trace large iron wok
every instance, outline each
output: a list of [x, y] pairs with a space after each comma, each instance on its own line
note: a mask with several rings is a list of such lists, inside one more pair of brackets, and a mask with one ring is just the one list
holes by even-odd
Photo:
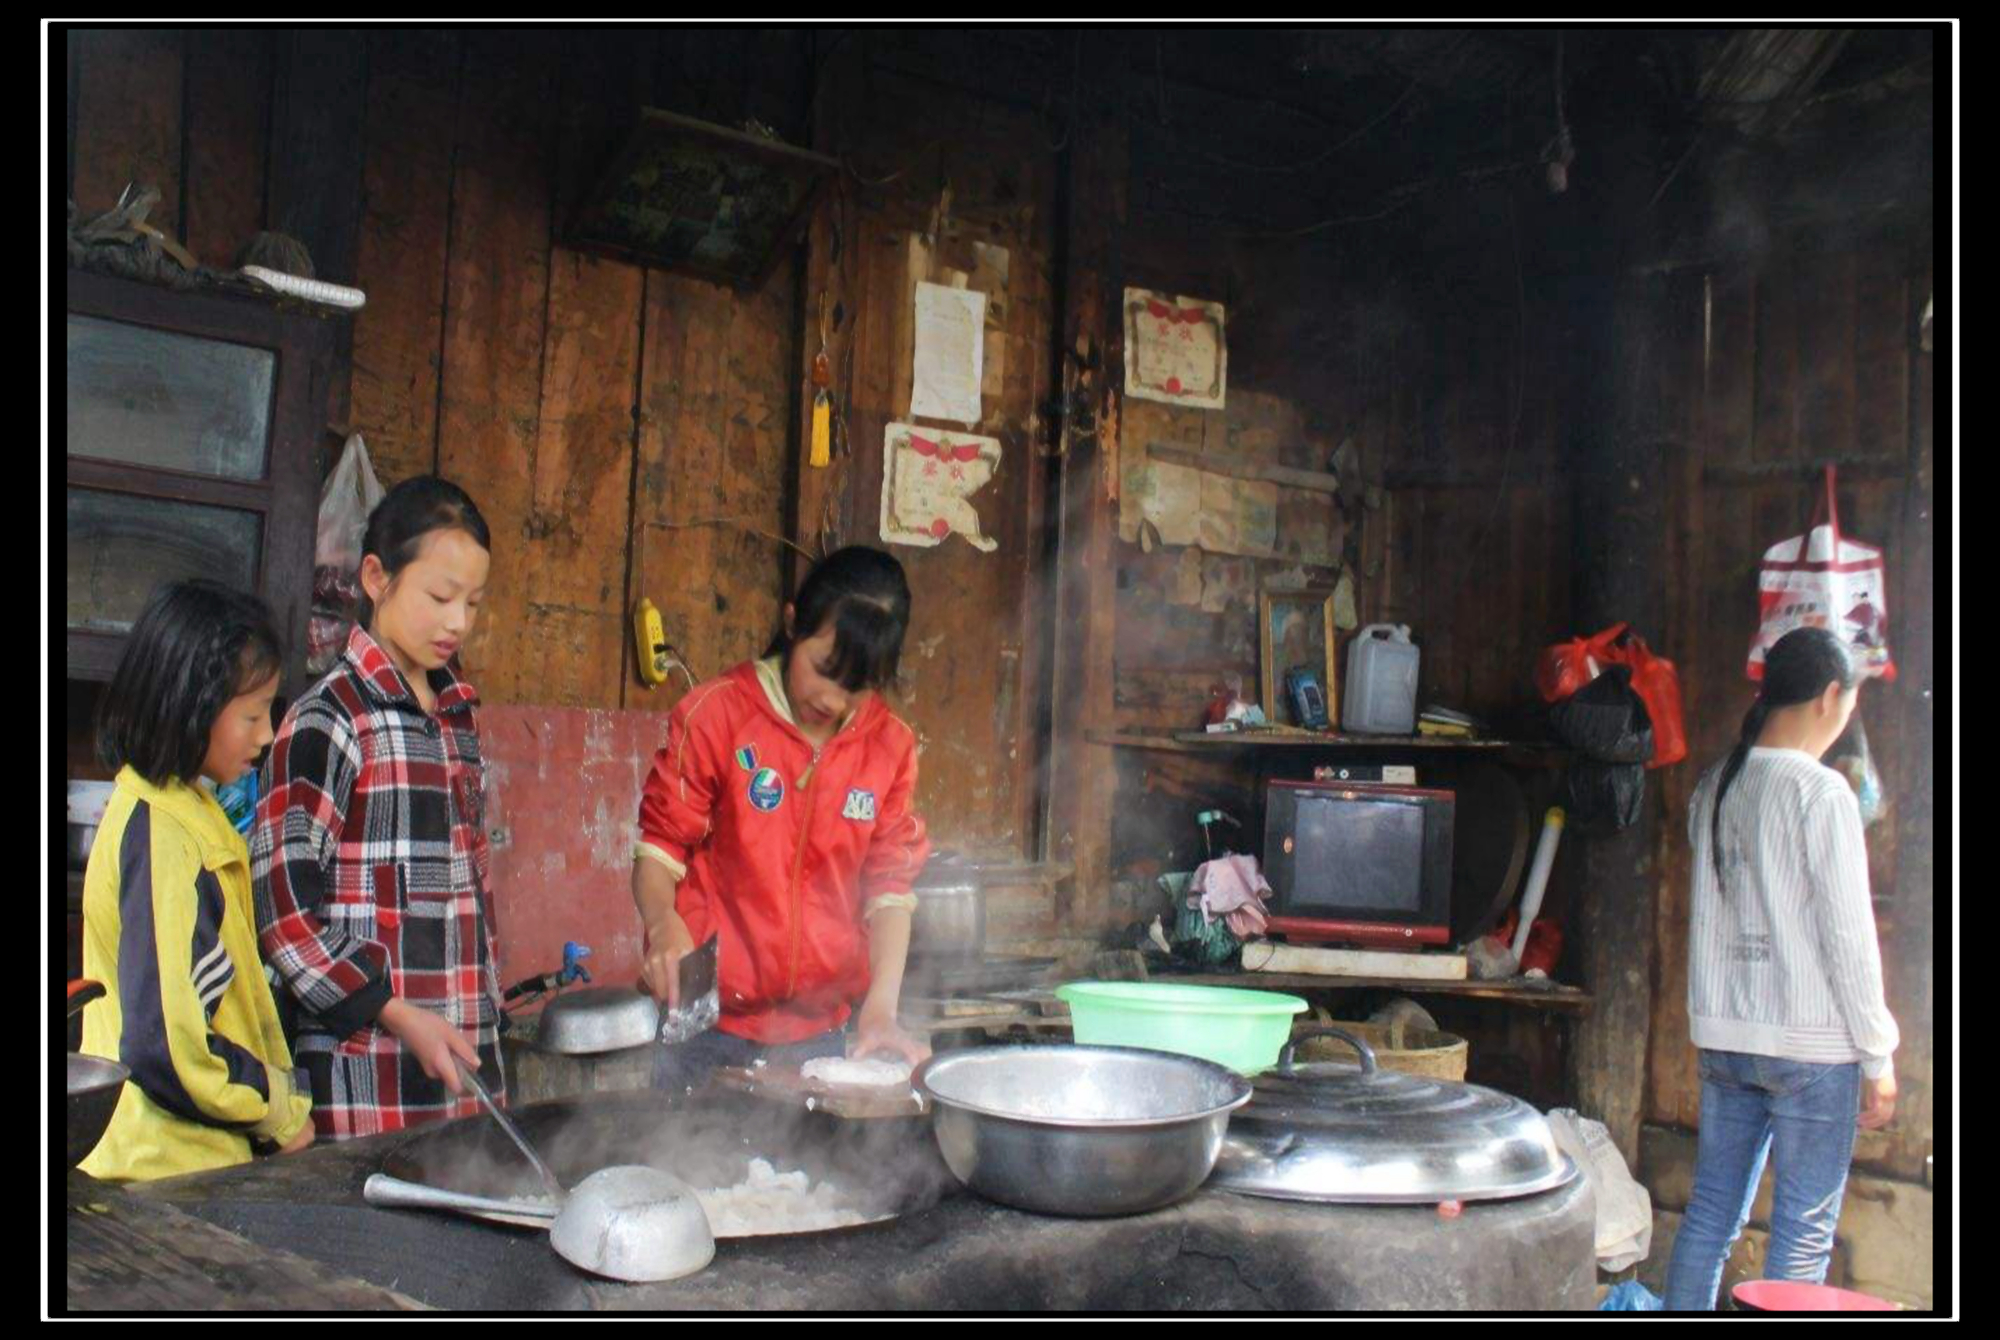
[[[573, 1185], [597, 1169], [618, 1164], [660, 1167], [695, 1188], [726, 1187], [742, 1182], [753, 1158], [763, 1158], [782, 1172], [803, 1170], [815, 1184], [830, 1183], [867, 1223], [879, 1223], [931, 1207], [958, 1185], [939, 1157], [925, 1120], [849, 1121], [737, 1094], [717, 1093], [671, 1109], [658, 1093], [598, 1093], [514, 1109], [515, 1121], [565, 1185]], [[412, 1137], [385, 1158], [382, 1170], [403, 1180], [479, 1196], [503, 1198], [536, 1197], [544, 1192], [537, 1176], [494, 1123], [483, 1115], [454, 1120]], [[494, 1222], [546, 1228], [547, 1219], [481, 1214]]]

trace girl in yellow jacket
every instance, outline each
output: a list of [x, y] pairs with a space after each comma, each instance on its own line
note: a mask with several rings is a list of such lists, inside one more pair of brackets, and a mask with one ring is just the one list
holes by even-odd
[[107, 995], [84, 1008], [84, 1052], [121, 1061], [131, 1072], [108, 1130], [81, 1169], [102, 1179], [147, 1179], [248, 1162], [255, 1148], [294, 1152], [312, 1142], [309, 1100], [294, 1085], [292, 1061], [257, 950], [247, 845], [206, 785], [234, 782], [253, 766], [273, 737], [272, 712], [282, 654], [268, 612], [258, 599], [207, 581], [185, 581], [156, 589], [133, 629], [100, 711], [97, 748], [118, 779], [90, 854], [84, 889], [84, 974], [106, 986]]

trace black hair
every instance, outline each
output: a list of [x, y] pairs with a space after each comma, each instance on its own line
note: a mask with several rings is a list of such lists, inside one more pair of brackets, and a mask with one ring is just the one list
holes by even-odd
[[1814, 701], [1835, 683], [1844, 692], [1855, 687], [1860, 676], [1848, 648], [1838, 637], [1824, 628], [1800, 627], [1782, 636], [1766, 654], [1760, 694], [1743, 719], [1738, 741], [1725, 762], [1716, 791], [1712, 816], [1712, 855], [1718, 881], [1722, 882], [1722, 802], [1773, 710]]
[[[362, 545], [362, 556], [376, 556], [391, 580], [418, 555], [425, 537], [437, 531], [463, 530], [484, 549], [491, 551], [489, 527], [472, 498], [459, 486], [440, 477], [427, 475], [408, 478], [391, 489], [370, 513]], [[365, 628], [373, 617], [373, 604], [364, 592], [359, 601], [360, 621]]]
[[113, 770], [128, 766], [155, 786], [196, 779], [206, 758], [211, 730], [228, 701], [280, 672], [283, 660], [282, 645], [268, 607], [257, 597], [202, 578], [163, 584], [153, 591], [129, 634], [112, 680], [100, 700], [97, 725], [99, 759]]
[[911, 609], [911, 594], [902, 564], [889, 554], [863, 546], [846, 546], [816, 563], [796, 595], [791, 633], [781, 627], [763, 655], [787, 657], [795, 643], [812, 638], [831, 625], [836, 633], [830, 663], [820, 671], [849, 691], [886, 688], [894, 682]]

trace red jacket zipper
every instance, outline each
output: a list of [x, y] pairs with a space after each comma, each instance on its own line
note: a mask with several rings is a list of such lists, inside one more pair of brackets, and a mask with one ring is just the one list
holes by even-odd
[[804, 811], [790, 887], [791, 919], [791, 950], [786, 999], [790, 1000], [796, 991], [803, 920], [803, 899], [801, 875], [804, 857], [809, 843], [813, 804], [810, 782], [816, 772], [824, 746], [813, 748], [813, 759], [798, 785]]

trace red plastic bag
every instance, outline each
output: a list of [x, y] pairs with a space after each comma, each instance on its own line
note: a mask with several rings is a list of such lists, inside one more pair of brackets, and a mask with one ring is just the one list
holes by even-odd
[[1611, 662], [1627, 664], [1632, 671], [1631, 686], [1644, 702], [1652, 722], [1654, 751], [1646, 766], [1655, 769], [1683, 761], [1687, 754], [1681, 691], [1676, 668], [1671, 661], [1653, 654], [1643, 638], [1631, 634], [1622, 644], [1609, 648], [1606, 654]]
[[[1539, 915], [1530, 927], [1519, 965], [1521, 973], [1537, 968], [1553, 978], [1561, 957], [1563, 934], [1560, 924], [1546, 915]], [[1510, 909], [1503, 921], [1489, 936], [1504, 948], [1510, 948], [1518, 926], [1519, 907]]]
[[1749, 654], [1747, 672], [1750, 679], [1761, 682], [1765, 652], [1780, 638], [1800, 626], [1829, 628], [1848, 645], [1862, 674], [1893, 682], [1896, 672], [1886, 641], [1886, 574], [1881, 549], [1845, 537], [1840, 533], [1835, 496], [1836, 468], [1826, 467], [1824, 494], [1817, 502], [1809, 532], [1783, 541], [1766, 550], [1759, 579], [1760, 628]]
[[1555, 703], [1567, 698], [1592, 680], [1614, 659], [1610, 654], [1611, 644], [1626, 630], [1627, 624], [1618, 623], [1589, 638], [1579, 638], [1546, 648], [1538, 661], [1535, 674], [1537, 687], [1547, 703]]

